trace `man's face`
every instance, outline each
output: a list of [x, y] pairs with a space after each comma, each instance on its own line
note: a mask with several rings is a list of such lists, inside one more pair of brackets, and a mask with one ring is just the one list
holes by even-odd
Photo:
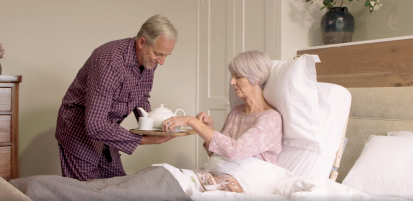
[[171, 54], [173, 49], [175, 45], [175, 41], [170, 40], [167, 36], [163, 34], [158, 39], [153, 45], [147, 45], [145, 39], [141, 37], [138, 41], [137, 54], [138, 58], [138, 63], [143, 66], [147, 69], [151, 69], [155, 68], [158, 64], [163, 65], [167, 56]]

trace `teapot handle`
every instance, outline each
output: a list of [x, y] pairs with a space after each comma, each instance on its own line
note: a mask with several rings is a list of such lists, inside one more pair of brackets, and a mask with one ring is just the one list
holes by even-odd
[[185, 116], [185, 114], [184, 110], [180, 109], [177, 109], [175, 112], [176, 117], [177, 116], [177, 112], [180, 111], [184, 114], [182, 115]]

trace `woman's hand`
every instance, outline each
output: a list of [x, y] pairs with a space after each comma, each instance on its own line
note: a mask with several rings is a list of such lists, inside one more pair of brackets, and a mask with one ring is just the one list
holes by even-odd
[[163, 121], [162, 126], [164, 132], [169, 132], [174, 131], [174, 128], [177, 127], [188, 126], [190, 121], [195, 117], [187, 116], [180, 116], [178, 117], [172, 117]]
[[213, 119], [208, 115], [204, 112], [200, 112], [196, 117], [196, 118], [209, 127], [213, 129], [214, 129]]
[[196, 131], [201, 138], [202, 138], [208, 145], [215, 131], [213, 128], [213, 122], [211, 117], [210, 117], [205, 113], [202, 112], [197, 115], [197, 117], [187, 116], [172, 117], [163, 121], [162, 126], [163, 131], [165, 132], [169, 132], [174, 131], [174, 128], [177, 127], [185, 126], [189, 126]]

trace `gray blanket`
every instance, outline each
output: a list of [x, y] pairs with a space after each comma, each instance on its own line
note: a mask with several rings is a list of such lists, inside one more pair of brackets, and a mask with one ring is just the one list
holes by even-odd
[[54, 175], [33, 176], [15, 179], [11, 180], [10, 183], [29, 197], [34, 200], [61, 200], [80, 201], [85, 200], [114, 201], [137, 200], [191, 200], [191, 198], [183, 191], [178, 182], [168, 170], [160, 166], [152, 166], [131, 175], [106, 179], [98, 179], [85, 182]]

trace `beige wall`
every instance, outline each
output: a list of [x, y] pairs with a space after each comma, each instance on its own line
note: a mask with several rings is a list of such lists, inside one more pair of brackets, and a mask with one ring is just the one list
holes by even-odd
[[383, 4], [382, 8], [370, 14], [367, 9], [362, 6], [364, 2], [360, 1], [360, 2], [355, 1], [354, 3], [348, 4], [354, 17], [356, 21], [355, 28], [355, 32], [353, 36], [353, 41], [360, 41], [395, 37], [413, 35], [413, 23], [411, 15], [411, 9], [413, 6], [413, 1], [409, 0], [382, 0], [379, 2]]
[[[6, 51], [4, 58], [0, 60], [4, 75], [23, 75], [23, 81], [20, 88], [20, 176], [25, 176], [43, 174], [60, 174], [60, 165], [56, 140], [54, 136], [57, 113], [63, 96], [78, 71], [95, 48], [102, 44], [112, 40], [135, 36], [143, 22], [149, 17], [155, 14], [162, 14], [168, 17], [178, 30], [180, 39], [177, 44], [172, 55], [167, 58], [165, 65], [159, 67], [155, 74], [155, 81], [150, 100], [153, 108], [164, 102], [169, 109], [183, 108], [189, 115], [196, 115], [196, 90], [197, 40], [197, 16], [198, 0], [124, 0], [120, 1], [108, 0], [81, 0], [67, 1], [39, 0], [35, 1], [27, 0], [16, 1], [0, 0], [0, 15], [1, 23], [0, 40]], [[177, 138], [162, 145], [146, 146], [139, 147], [132, 156], [122, 155], [126, 172], [131, 173], [155, 163], [168, 163], [183, 168], [193, 168], [195, 155], [195, 136], [181, 138]], [[130, 116], [121, 124], [128, 129], [138, 126], [135, 119]]]
[[307, 47], [316, 45], [321, 43], [321, 39], [319, 25], [319, 20], [324, 12], [319, 10], [319, 8], [315, 9], [310, 8], [311, 4], [307, 3], [303, 0], [282, 0], [280, 7], [281, 7], [279, 15], [281, 37], [279, 38], [280, 42], [279, 43], [281, 47], [280, 54], [278, 59], [287, 60], [291, 60], [295, 56], [297, 47]]
[[[348, 0], [344, 0], [343, 5], [348, 7], [350, 13], [352, 13], [355, 19], [355, 29], [353, 37], [353, 41], [361, 41], [395, 37], [413, 35], [413, 22], [411, 19], [411, 9], [413, 6], [413, 1], [409, 0], [381, 0], [382, 8], [369, 14], [368, 9], [364, 7], [365, 0], [349, 2]], [[295, 54], [296, 50], [308, 47], [323, 45], [319, 26], [321, 17], [326, 11], [325, 9], [320, 11], [322, 5], [322, 1], [313, 4], [307, 3], [303, 0], [281, 0], [282, 7], [281, 12], [281, 47], [281, 59], [291, 59]], [[336, 1], [340, 3], [342, 1]]]

